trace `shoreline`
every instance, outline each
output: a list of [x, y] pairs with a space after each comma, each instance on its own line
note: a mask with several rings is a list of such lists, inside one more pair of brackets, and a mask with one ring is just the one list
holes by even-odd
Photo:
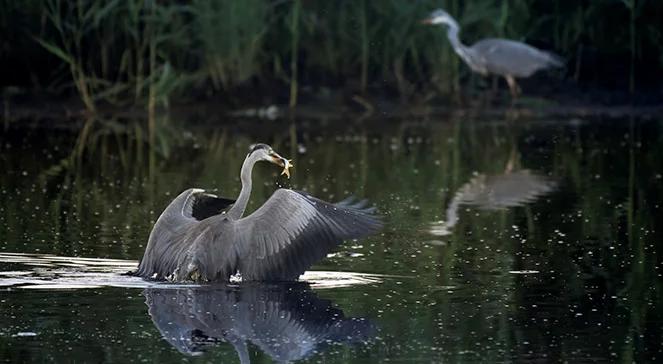
[[[213, 100], [197, 101], [172, 105], [167, 109], [157, 109], [156, 116], [184, 120], [195, 120], [196, 124], [203, 120], [210, 123], [225, 123], [229, 120], [263, 120], [270, 121], [283, 119], [288, 120], [342, 120], [399, 119], [412, 118], [425, 120], [437, 120], [442, 117], [451, 119], [468, 116], [494, 117], [507, 119], [559, 117], [596, 117], [619, 118], [628, 117], [651, 118], [663, 114], [663, 103], [643, 105], [624, 103], [610, 105], [576, 102], [572, 104], [563, 104], [553, 99], [535, 98], [521, 98], [514, 104], [500, 104], [450, 105], [433, 101], [425, 102], [402, 103], [395, 100], [381, 100], [374, 102], [358, 97], [359, 101], [353, 100], [333, 100], [329, 102], [314, 101], [291, 108], [286, 104], [273, 103], [234, 109]], [[94, 112], [88, 111], [75, 97], [65, 100], [30, 100], [12, 103], [11, 100], [3, 100], [1, 112], [4, 126], [28, 121], [39, 124], [46, 128], [49, 121], [65, 122], [72, 121], [71, 126], [75, 126], [77, 121], [89, 119], [145, 120], [150, 117], [146, 108], [135, 106], [120, 107], [111, 105], [102, 105]]]

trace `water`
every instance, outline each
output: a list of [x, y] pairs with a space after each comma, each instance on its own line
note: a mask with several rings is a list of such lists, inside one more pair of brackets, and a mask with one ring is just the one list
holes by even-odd
[[[465, 116], [349, 121], [336, 118], [292, 121], [228, 120], [216, 123], [159, 119], [154, 133], [143, 122], [122, 120], [58, 121], [45, 130], [39, 123], [13, 122], [0, 131], [0, 311], [0, 358], [7, 362], [21, 361], [176, 362], [185, 361], [261, 362], [299, 360], [306, 362], [469, 362], [558, 361], [655, 362], [663, 359], [663, 260], [663, 120], [640, 118], [520, 118], [516, 120]], [[303, 285], [168, 286], [121, 275], [141, 258], [150, 227], [164, 206], [184, 188], [203, 187], [231, 197], [239, 192], [238, 172], [249, 143], [267, 141], [282, 155], [293, 158], [292, 179], [279, 178], [280, 168], [267, 164], [256, 167], [252, 210], [261, 204], [278, 185], [307, 190], [320, 198], [338, 200], [352, 193], [372, 200], [386, 218], [383, 233], [357, 242], [349, 241], [306, 274]]]

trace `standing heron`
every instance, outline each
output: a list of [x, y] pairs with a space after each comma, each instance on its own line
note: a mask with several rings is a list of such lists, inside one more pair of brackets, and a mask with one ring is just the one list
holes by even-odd
[[509, 85], [511, 94], [514, 98], [520, 93], [520, 89], [515, 79], [528, 77], [539, 70], [555, 67], [562, 67], [563, 63], [559, 56], [543, 51], [524, 43], [506, 39], [493, 38], [483, 39], [468, 47], [461, 43], [458, 36], [460, 29], [459, 25], [452, 16], [442, 9], [436, 9], [421, 23], [435, 25], [444, 24], [448, 26], [447, 36], [455, 51], [472, 70], [485, 76], [492, 74], [503, 76]]
[[251, 193], [253, 166], [259, 161], [267, 161], [284, 168], [283, 174], [289, 174], [290, 162], [264, 143], [252, 146], [243, 163], [241, 170], [241, 191], [236, 201], [216, 197], [200, 189], [190, 189], [183, 192], [172, 201], [161, 214], [151, 231], [146, 249], [136, 274], [142, 277], [161, 280], [207, 282], [228, 281], [231, 275], [240, 272], [243, 281], [294, 281], [307, 269], [344, 240], [364, 237], [379, 230], [382, 224], [374, 214], [374, 208], [365, 208], [366, 201], [355, 203], [350, 198], [332, 205], [303, 192], [287, 189], [279, 189], [259, 208], [248, 216], [243, 216]]

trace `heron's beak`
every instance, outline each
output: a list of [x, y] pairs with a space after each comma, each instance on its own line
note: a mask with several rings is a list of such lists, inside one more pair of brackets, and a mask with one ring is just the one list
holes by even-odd
[[429, 18], [422, 19], [420, 22], [422, 24], [424, 24], [428, 25], [433, 24], [432, 22], [432, 18], [429, 17]]
[[285, 158], [274, 152], [270, 153], [271, 162], [283, 168], [281, 175], [285, 174], [289, 179], [290, 177], [290, 173], [289, 169], [293, 167], [289, 160]]

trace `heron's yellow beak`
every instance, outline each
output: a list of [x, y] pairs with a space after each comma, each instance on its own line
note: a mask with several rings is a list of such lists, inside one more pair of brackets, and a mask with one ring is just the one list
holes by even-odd
[[420, 22], [422, 24], [428, 24], [426, 25], [432, 24], [432, 18], [429, 17], [429, 18], [422, 19]]
[[290, 173], [289, 169], [295, 167], [289, 162], [291, 161], [287, 159], [274, 152], [272, 152], [271, 154], [270, 152], [271, 162], [283, 168], [281, 175], [285, 174], [289, 179], [290, 177]]

